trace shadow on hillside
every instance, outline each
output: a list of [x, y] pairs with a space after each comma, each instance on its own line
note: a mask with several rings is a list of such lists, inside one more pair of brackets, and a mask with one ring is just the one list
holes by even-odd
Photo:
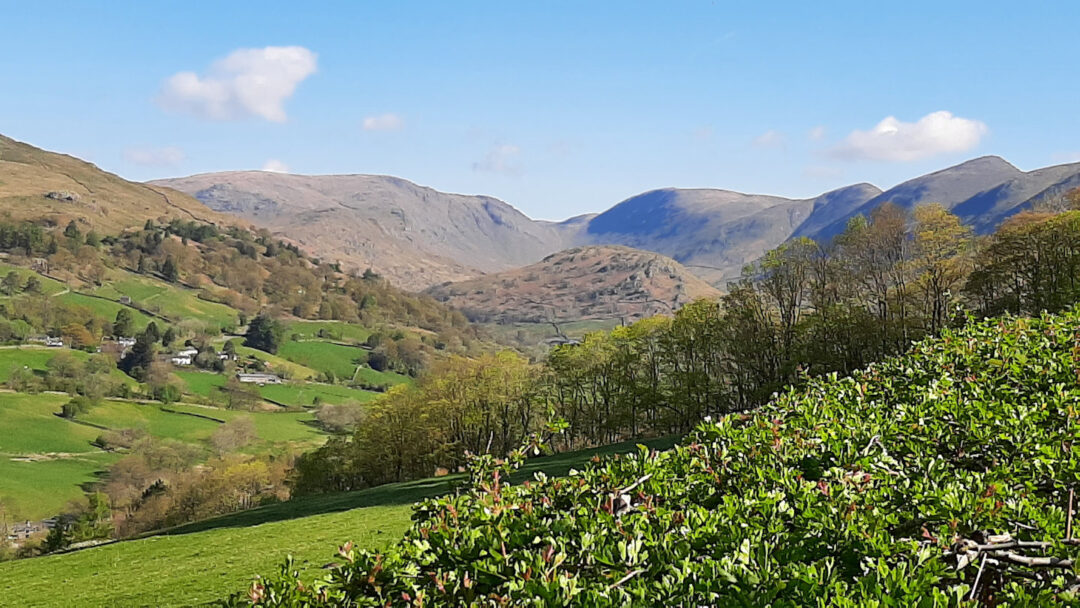
[[[386, 485], [355, 491], [305, 497], [255, 508], [151, 533], [146, 536], [187, 534], [228, 527], [244, 527], [354, 509], [364, 507], [413, 504], [424, 499], [448, 493], [464, 481], [465, 475], [457, 474], [448, 476]], [[531, 478], [538, 470], [555, 477], [565, 475], [573, 468], [580, 468], [595, 456], [636, 451], [639, 444], [654, 449], [668, 449], [677, 441], [673, 436], [625, 443], [532, 459], [511, 478], [517, 482]]]

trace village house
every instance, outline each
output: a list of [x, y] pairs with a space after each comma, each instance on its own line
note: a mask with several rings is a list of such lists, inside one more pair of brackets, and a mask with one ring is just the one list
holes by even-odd
[[242, 383], [251, 383], [260, 385], [271, 384], [282, 384], [282, 379], [275, 374], [258, 372], [259, 373], [237, 373], [237, 379]]
[[49, 336], [45, 338], [44, 343], [47, 347], [63, 347], [64, 343], [63, 338]]
[[176, 353], [176, 356], [193, 358], [198, 355], [198, 350], [194, 348], [189, 347], [181, 350]]
[[192, 363], [192, 356], [187, 356], [175, 355], [170, 357], [170, 362], [175, 365], [182, 366], [190, 366]]

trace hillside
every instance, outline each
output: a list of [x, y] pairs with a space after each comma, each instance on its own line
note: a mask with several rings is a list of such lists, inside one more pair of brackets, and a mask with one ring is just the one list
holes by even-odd
[[31, 219], [63, 226], [73, 219], [87, 231], [91, 227], [101, 233], [117, 232], [128, 227], [140, 226], [148, 219], [176, 218], [226, 225], [243, 223], [230, 216], [213, 211], [192, 197], [172, 189], [127, 181], [84, 161], [66, 155], [45, 151], [0, 135], [0, 209], [14, 219]]
[[[0, 564], [0, 607], [129, 607], [140, 606], [179, 607], [213, 602], [246, 585], [255, 573], [269, 571], [289, 555], [304, 574], [316, 577], [333, 558], [327, 548], [350, 542], [377, 551], [397, 541], [408, 527], [414, 502], [446, 493], [464, 480], [462, 474], [396, 484], [352, 492], [310, 497], [261, 507], [168, 530], [164, 533], [72, 552]], [[539, 471], [564, 476], [571, 468], [580, 468], [595, 456], [633, 451], [637, 444], [628, 443], [531, 460], [514, 479], [524, 479]], [[65, 595], [53, 593], [57, 572], [64, 572]], [[672, 446], [672, 439], [641, 442], [661, 450]]]
[[547, 256], [542, 261], [520, 268], [457, 283], [444, 284], [427, 290], [437, 299], [461, 310], [473, 320], [500, 323], [601, 319], [635, 320], [656, 314], [669, 314], [686, 303], [697, 299], [719, 297], [719, 292], [686, 270], [682, 265], [665, 256], [621, 246], [590, 246], [570, 249]]
[[558, 228], [534, 222], [509, 205], [494, 198], [443, 193], [398, 178], [373, 175], [344, 175], [310, 176], [250, 171], [206, 174], [152, 182], [186, 192], [217, 211], [234, 214], [296, 242], [315, 255], [357, 269], [373, 268], [401, 287], [419, 289], [435, 284], [528, 264], [562, 247]]
[[425, 606], [489, 605], [478, 598], [497, 598], [499, 605], [651, 606], [655, 605], [840, 606], [1042, 606], [1075, 605], [1077, 589], [1074, 569], [1080, 546], [1072, 536], [1071, 491], [1079, 471], [1074, 448], [1080, 353], [1075, 347], [1080, 313], [1032, 319], [989, 320], [917, 345], [906, 355], [875, 364], [848, 377], [824, 376], [797, 390], [789, 390], [755, 411], [705, 421], [675, 449], [663, 453], [646, 449], [625, 457], [595, 461], [566, 477], [539, 477], [529, 484], [509, 484], [492, 463], [473, 469], [474, 484], [464, 493], [423, 505], [403, 541], [382, 555], [345, 547], [338, 565], [316, 583], [287, 571], [253, 586], [251, 599], [239, 589], [231, 606], [258, 605], [262, 593], [273, 593], [275, 605], [345, 606], [380, 605], [390, 598], [423, 597]]

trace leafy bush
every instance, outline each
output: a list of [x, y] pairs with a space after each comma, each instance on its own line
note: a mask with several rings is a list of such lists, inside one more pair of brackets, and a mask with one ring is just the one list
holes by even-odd
[[1080, 480], [1080, 446], [1076, 446], [1080, 398], [1080, 313], [1056, 317], [982, 322], [916, 345], [911, 352], [843, 378], [832, 376], [809, 380], [801, 390], [790, 390], [758, 410], [703, 423], [675, 449], [596, 462], [564, 478], [542, 477], [520, 485], [507, 484], [506, 468], [486, 457], [474, 461], [470, 484], [455, 495], [422, 503], [405, 538], [385, 555], [341, 547], [338, 565], [321, 580], [307, 585], [287, 562], [278, 576], [260, 580], [225, 604], [271, 606], [847, 606], [1076, 606], [1078, 542], [1066, 539], [1071, 490]]

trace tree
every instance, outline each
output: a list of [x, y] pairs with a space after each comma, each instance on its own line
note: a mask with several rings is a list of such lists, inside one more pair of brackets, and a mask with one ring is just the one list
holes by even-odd
[[219, 426], [213, 433], [210, 440], [212, 445], [219, 455], [235, 451], [249, 444], [257, 438], [256, 428], [250, 416], [239, 416]]
[[74, 419], [79, 415], [90, 411], [94, 404], [90, 399], [82, 396], [77, 396], [70, 400], [61, 407], [61, 416], [68, 419]]
[[156, 351], [156, 345], [159, 339], [156, 326], [152, 321], [136, 339], [135, 343], [120, 362], [119, 368], [141, 382], [146, 380], [147, 375], [153, 362]]
[[249, 324], [245, 337], [245, 346], [258, 349], [272, 354], [276, 353], [282, 340], [285, 329], [283, 324], [264, 313], [260, 313]]
[[37, 276], [31, 275], [27, 280], [23, 288], [25, 292], [33, 294], [41, 294], [41, 283]]
[[176, 332], [172, 326], [168, 326], [165, 331], [162, 337], [161, 342], [163, 346], [167, 347], [171, 344], [176, 340]]
[[75, 221], [71, 220], [67, 225], [63, 233], [65, 237], [75, 240], [79, 240], [81, 233]]
[[130, 309], [126, 308], [122, 308], [118, 310], [113, 323], [113, 335], [120, 337], [130, 337], [135, 333], [134, 328], [134, 317]]
[[21, 280], [18, 272], [12, 269], [0, 282], [0, 291], [9, 296], [15, 295], [18, 291], [21, 284]]
[[176, 264], [172, 256], [166, 257], [166, 259], [161, 268], [161, 272], [165, 279], [171, 282], [176, 282], [179, 278], [179, 272]]

